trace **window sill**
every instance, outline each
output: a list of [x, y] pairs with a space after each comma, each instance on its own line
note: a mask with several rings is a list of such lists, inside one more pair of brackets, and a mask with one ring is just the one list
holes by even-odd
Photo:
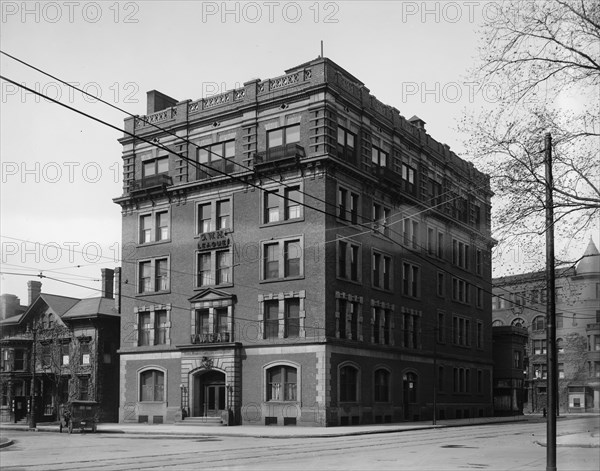
[[142, 243], [138, 243], [137, 246], [139, 248], [150, 246], [153, 246], [166, 244], [171, 242], [171, 238], [163, 240], [147, 242]]
[[387, 293], [393, 293], [393, 290], [391, 289], [381, 287], [372, 285], [372, 289], [382, 292]]
[[297, 223], [298, 222], [302, 222], [304, 221], [304, 217], [300, 217], [300, 218], [289, 219], [270, 222], [264, 222], [259, 225], [259, 228], [263, 228], [281, 225]]
[[145, 292], [136, 294], [136, 297], [141, 297], [157, 295], [169, 294], [172, 292], [169, 290], [165, 290], [163, 291]]
[[335, 278], [339, 281], [342, 281], [354, 284], [360, 286], [364, 285], [363, 284], [361, 280], [351, 280], [353, 279], [338, 276]]
[[301, 280], [305, 278], [304, 275], [299, 275], [301, 276], [289, 277], [280, 278], [268, 279], [264, 279], [260, 280], [260, 283], [266, 283], [285, 282], [297, 280]]
[[222, 284], [213, 284], [209, 285], [197, 286], [192, 289], [195, 291], [199, 291], [204, 290], [210, 288], [220, 288], [218, 289], [225, 288], [230, 288], [234, 286], [234, 283], [224, 283]]

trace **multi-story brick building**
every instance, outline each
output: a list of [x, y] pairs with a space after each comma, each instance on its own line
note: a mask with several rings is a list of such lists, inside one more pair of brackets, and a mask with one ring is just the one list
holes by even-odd
[[507, 415], [522, 415], [524, 411], [524, 404], [526, 400], [525, 375], [525, 355], [528, 336], [526, 328], [516, 326], [496, 326], [492, 328], [493, 342], [493, 361], [494, 365], [493, 382], [494, 414], [498, 416]]
[[440, 419], [492, 414], [492, 389], [490, 188], [488, 177], [428, 135], [421, 118], [404, 119], [396, 109], [379, 102], [359, 80], [327, 58], [320, 58], [290, 69], [280, 78], [247, 81], [243, 87], [207, 99], [178, 101], [156, 91], [149, 92], [147, 116], [126, 119], [123, 139], [124, 194], [114, 200], [122, 207], [124, 249], [120, 421], [172, 422], [183, 417], [217, 417], [235, 424], [328, 425], [431, 419], [435, 401]]
[[102, 296], [83, 299], [41, 293], [41, 283], [37, 281], [28, 282], [28, 306], [24, 309], [12, 294], [7, 297], [11, 300], [5, 313], [6, 317], [0, 321], [0, 381], [1, 387], [0, 422], [27, 422], [33, 409], [35, 421], [45, 422], [57, 420], [60, 406], [74, 400], [87, 400], [99, 402], [99, 421], [114, 422], [118, 417], [118, 393], [119, 367], [117, 351], [119, 346], [120, 320], [118, 309], [118, 299], [113, 298], [114, 270], [102, 269]]
[[[561, 412], [575, 412], [600, 409], [600, 254], [591, 239], [587, 248], [576, 266], [556, 269], [556, 340], [557, 348], [559, 408]], [[547, 361], [546, 304], [547, 298], [545, 272], [532, 272], [523, 274], [494, 279], [493, 326], [518, 326], [528, 329], [529, 338], [525, 364], [527, 397], [525, 411], [540, 412], [547, 407]]]

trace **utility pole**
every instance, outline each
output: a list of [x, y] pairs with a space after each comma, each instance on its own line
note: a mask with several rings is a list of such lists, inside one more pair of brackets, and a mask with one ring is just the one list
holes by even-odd
[[36, 351], [37, 335], [37, 331], [36, 327], [32, 324], [32, 334], [33, 338], [32, 351], [32, 368], [31, 391], [30, 413], [29, 424], [29, 429], [36, 429], [36, 416], [35, 418], [36, 406], [35, 396], [36, 388]]
[[546, 286], [547, 294], [546, 327], [548, 349], [546, 358], [548, 370], [547, 383], [548, 410], [547, 419], [547, 471], [556, 471], [556, 434], [557, 386], [556, 337], [555, 312], [555, 270], [554, 247], [553, 194], [552, 157], [552, 141], [550, 132], [545, 134], [545, 166], [546, 188]]

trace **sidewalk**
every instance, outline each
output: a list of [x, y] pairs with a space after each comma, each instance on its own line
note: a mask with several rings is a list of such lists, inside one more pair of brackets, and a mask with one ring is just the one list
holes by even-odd
[[[383, 433], [389, 433], [428, 429], [504, 423], [521, 421], [532, 422], [540, 422], [545, 420], [538, 416], [517, 416], [513, 417], [494, 417], [446, 420], [438, 420], [436, 426], [429, 422], [414, 422], [391, 424], [380, 424], [336, 427], [260, 426], [245, 425], [241, 426], [215, 426], [175, 424], [166, 424], [108, 423], [98, 424], [98, 433], [121, 433], [141, 436], [146, 435], [178, 437], [201, 437], [212, 436], [235, 437], [276, 438], [301, 438], [334, 437]], [[557, 437], [557, 446], [599, 447], [598, 431], [571, 434]], [[29, 431], [28, 425], [1, 424], [0, 431]], [[58, 424], [38, 424], [36, 430], [40, 432], [59, 432]], [[539, 445], [546, 446], [545, 442], [539, 441]]]

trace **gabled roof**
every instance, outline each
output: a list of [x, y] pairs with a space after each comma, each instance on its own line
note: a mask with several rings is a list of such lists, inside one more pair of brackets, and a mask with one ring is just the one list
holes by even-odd
[[95, 298], [81, 299], [49, 294], [42, 293], [27, 309], [24, 313], [0, 321], [0, 325], [17, 325], [21, 323], [34, 312], [45, 306], [49, 307], [57, 316], [63, 320], [71, 320], [81, 318], [88, 318], [101, 316], [120, 317], [120, 314], [114, 309], [114, 300], [110, 298], [103, 298], [99, 297]]
[[119, 317], [120, 315], [114, 307], [114, 300], [110, 298], [105, 298], [98, 297], [94, 298], [90, 298], [81, 300], [78, 302], [62, 316], [62, 320], [68, 320], [80, 318], [87, 318], [101, 316]]
[[49, 294], [44, 294], [42, 293], [39, 297], [34, 304], [34, 306], [41, 297], [57, 316], [61, 317], [78, 302], [81, 300], [74, 298]]
[[18, 325], [33, 313], [39, 309], [44, 305], [50, 308], [58, 317], [62, 317], [66, 312], [78, 302], [81, 300], [80, 299], [63, 296], [41, 293], [35, 300], [26, 310], [24, 313], [0, 321], [0, 325]]

